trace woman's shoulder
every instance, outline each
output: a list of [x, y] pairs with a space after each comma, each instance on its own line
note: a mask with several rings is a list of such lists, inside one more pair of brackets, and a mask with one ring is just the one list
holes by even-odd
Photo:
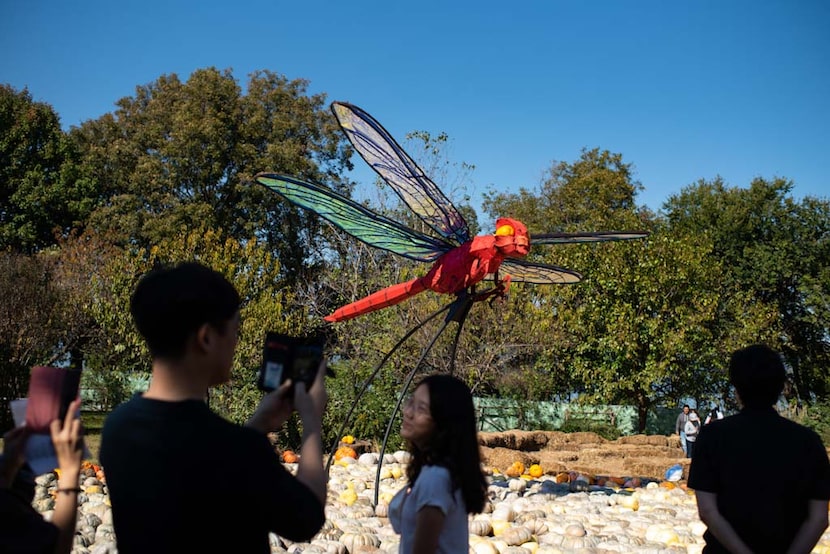
[[434, 464], [429, 465], [424, 465], [421, 470], [421, 475], [426, 475], [435, 478], [439, 478], [446, 477], [448, 480], [450, 477], [450, 470], [446, 467], [442, 465]]

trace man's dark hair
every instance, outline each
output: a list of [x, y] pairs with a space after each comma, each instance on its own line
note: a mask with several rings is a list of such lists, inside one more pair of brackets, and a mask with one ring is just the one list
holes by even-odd
[[729, 373], [730, 381], [735, 388], [744, 406], [752, 408], [758, 408], [769, 407], [775, 404], [784, 387], [786, 376], [786, 372], [780, 354], [767, 346], [762, 344], [757, 344], [738, 350], [732, 354], [729, 365]]
[[240, 296], [231, 283], [216, 271], [196, 262], [184, 262], [176, 265], [154, 269], [141, 278], [131, 298], [130, 310], [137, 329], [145, 340], [153, 358], [179, 359], [183, 356], [188, 338], [204, 324], [210, 324], [223, 333], [227, 323], [239, 309]]

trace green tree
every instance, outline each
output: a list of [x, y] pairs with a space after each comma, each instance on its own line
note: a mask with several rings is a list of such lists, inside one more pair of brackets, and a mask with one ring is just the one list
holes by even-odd
[[726, 294], [739, 295], [745, 299], [745, 308], [776, 313], [766, 332], [747, 338], [755, 342], [765, 339], [782, 351], [791, 369], [795, 391], [801, 399], [826, 398], [830, 390], [830, 383], [826, 369], [830, 360], [830, 337], [827, 318], [830, 299], [830, 201], [807, 197], [798, 203], [791, 197], [792, 181], [756, 179], [746, 188], [730, 187], [719, 178], [709, 182], [702, 181], [685, 188], [666, 202], [665, 209], [671, 226], [686, 233], [709, 237], [713, 245], [710, 259], [718, 261], [723, 269], [721, 280]]
[[0, 249], [10, 248], [30, 252], [56, 243], [56, 236], [65, 236], [71, 229], [80, 227], [88, 215], [95, 201], [94, 183], [80, 177], [76, 162], [76, 152], [61, 129], [58, 117], [50, 105], [34, 101], [27, 90], [18, 91], [7, 85], [0, 85]]
[[[571, 286], [521, 287], [528, 298], [524, 311], [531, 328], [545, 329], [536, 347], [536, 367], [547, 383], [559, 397], [575, 393], [583, 401], [632, 404], [638, 408], [640, 431], [644, 430], [647, 413], [658, 405], [674, 404], [681, 398], [718, 396], [725, 385], [722, 352], [725, 344], [733, 344], [735, 332], [758, 326], [732, 326], [718, 325], [723, 313], [737, 313], [736, 304], [723, 301], [717, 283], [722, 271], [709, 255], [712, 245], [708, 237], [674, 231], [657, 216], [636, 205], [636, 194], [640, 187], [622, 156], [598, 150], [586, 150], [575, 163], [557, 163], [537, 194], [522, 189], [517, 195], [490, 194], [487, 205], [489, 212], [516, 215], [528, 222], [532, 235], [534, 231], [588, 231], [614, 229], [645, 229], [653, 232], [646, 240], [627, 243], [574, 244], [533, 250], [531, 258], [581, 271], [584, 281]], [[739, 321], [766, 321], [767, 313], [752, 312]], [[560, 379], [550, 379], [550, 372], [560, 373]]]
[[8, 400], [25, 397], [28, 387], [30, 368], [35, 365], [52, 365], [66, 352], [60, 347], [67, 344], [68, 338], [62, 331], [64, 314], [60, 307], [64, 304], [63, 293], [53, 279], [54, 267], [49, 259], [36, 255], [28, 255], [7, 251], [0, 251], [0, 295], [3, 299], [0, 311], [0, 397], [6, 399], [0, 406], [0, 430], [11, 429], [12, 423]]
[[136, 89], [136, 96], [119, 99], [116, 111], [72, 130], [72, 138], [84, 154], [82, 171], [99, 179], [105, 196], [89, 220], [96, 229], [119, 237], [119, 243], [147, 247], [203, 225], [241, 241], [256, 236], [279, 256], [283, 275], [297, 281], [310, 267], [321, 267], [321, 229], [315, 220], [280, 201], [279, 197], [252, 182], [252, 176], [261, 171], [274, 171], [328, 184], [347, 194], [350, 186], [338, 176], [349, 163], [350, 150], [325, 104], [324, 94], [306, 96], [308, 83], [264, 71], [251, 74], [244, 94], [229, 70], [223, 72], [212, 68], [196, 70], [184, 83], [173, 73]]
[[129, 308], [129, 301], [138, 279], [153, 267], [188, 260], [197, 260], [223, 273], [236, 287], [242, 298], [240, 339], [230, 382], [211, 391], [211, 406], [231, 420], [244, 421], [252, 412], [261, 394], [255, 387], [255, 376], [261, 360], [262, 344], [266, 331], [272, 330], [298, 335], [309, 331], [312, 324], [306, 316], [306, 308], [296, 302], [291, 290], [280, 284], [279, 263], [267, 247], [255, 239], [239, 241], [209, 228], [201, 227], [160, 242], [150, 248], [113, 246], [106, 235], [101, 236], [90, 230], [65, 242], [59, 254], [61, 282], [72, 290], [71, 301], [75, 311], [83, 314], [88, 326], [83, 348], [84, 366], [91, 379], [98, 383], [109, 383], [117, 388], [125, 384], [125, 376], [150, 372], [150, 359], [143, 341], [134, 328]]

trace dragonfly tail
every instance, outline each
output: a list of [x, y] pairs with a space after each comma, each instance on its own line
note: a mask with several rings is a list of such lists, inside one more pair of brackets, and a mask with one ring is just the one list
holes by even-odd
[[329, 322], [340, 322], [399, 303], [427, 289], [421, 277], [410, 281], [393, 285], [376, 292], [362, 299], [342, 307], [323, 319]]

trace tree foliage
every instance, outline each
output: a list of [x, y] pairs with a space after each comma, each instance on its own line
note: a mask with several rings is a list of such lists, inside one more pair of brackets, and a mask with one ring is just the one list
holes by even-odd
[[30, 368], [35, 365], [48, 365], [61, 357], [62, 349], [67, 343], [65, 313], [63, 309], [67, 300], [53, 278], [53, 266], [48, 258], [17, 253], [0, 251], [0, 296], [3, 300], [0, 304], [0, 396], [6, 400], [0, 406], [0, 429], [10, 428], [11, 417], [8, 406], [8, 400], [25, 397], [28, 385]]
[[830, 336], [828, 329], [830, 296], [830, 202], [813, 198], [796, 202], [790, 194], [793, 184], [783, 179], [755, 179], [747, 188], [729, 187], [719, 178], [710, 182], [702, 181], [688, 187], [668, 200], [665, 207], [670, 225], [687, 233], [708, 237], [714, 246], [709, 259], [722, 263], [725, 292], [744, 298], [744, 309], [755, 309], [776, 315], [766, 333], [755, 335], [754, 340], [768, 339], [774, 347], [781, 349], [792, 371], [794, 390], [801, 399], [826, 398], [830, 390], [827, 368], [830, 361]]
[[76, 162], [77, 154], [60, 127], [58, 116], [48, 104], [34, 101], [27, 90], [17, 91], [7, 85], [0, 85], [0, 249], [10, 248], [30, 252], [55, 244], [57, 236], [64, 236], [72, 229], [82, 225], [94, 205], [95, 195], [93, 184], [79, 176]]
[[151, 83], [137, 88], [135, 96], [119, 99], [116, 111], [72, 130], [73, 139], [84, 154], [82, 171], [97, 178], [105, 195], [89, 220], [97, 230], [119, 237], [121, 244], [137, 244], [145, 247], [202, 225], [219, 230], [240, 241], [256, 236], [280, 258], [284, 274], [295, 281], [315, 264], [320, 265], [320, 228], [309, 214], [297, 211], [260, 186], [251, 183], [254, 175], [261, 171], [275, 171], [327, 184], [349, 193], [348, 183], [339, 176], [348, 165], [349, 149], [326, 108], [324, 95], [306, 95], [308, 83], [264, 71], [251, 74], [245, 94], [230, 72], [211, 68], [194, 71], [184, 83], [175, 74], [163, 76]]

